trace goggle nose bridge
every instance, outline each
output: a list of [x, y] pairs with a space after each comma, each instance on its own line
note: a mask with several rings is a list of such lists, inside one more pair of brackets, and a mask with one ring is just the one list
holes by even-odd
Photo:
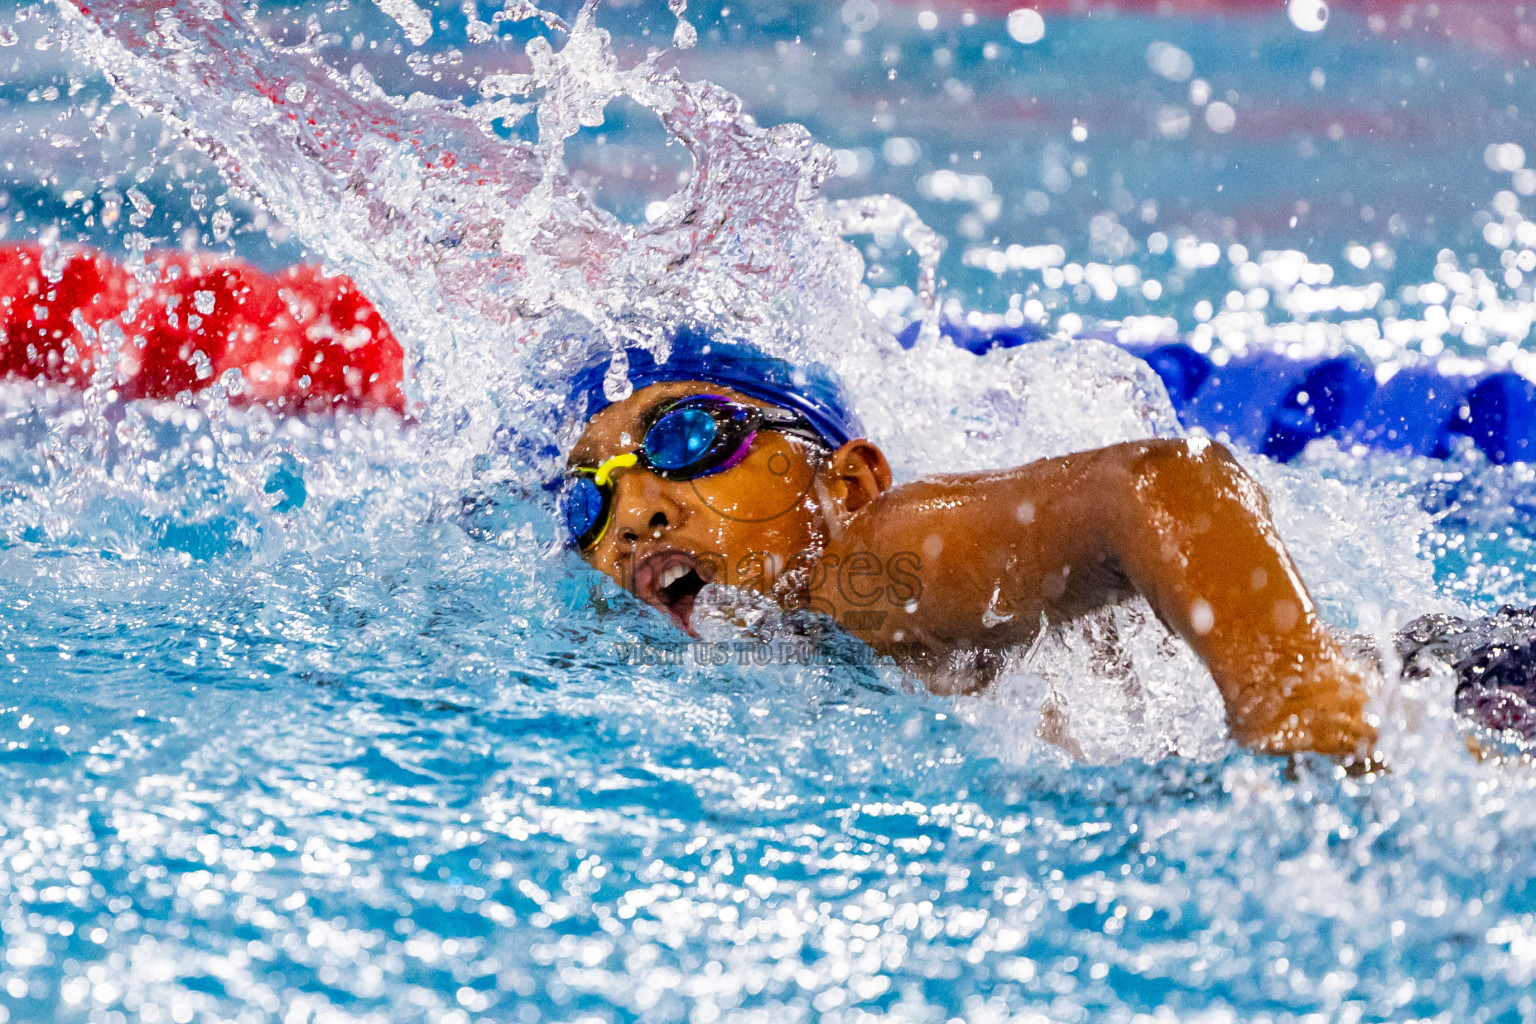
[[638, 454], [632, 451], [613, 456], [600, 464], [595, 470], [593, 476], [594, 482], [601, 487], [611, 485], [613, 472], [617, 469], [631, 467], [637, 464], [639, 460]]

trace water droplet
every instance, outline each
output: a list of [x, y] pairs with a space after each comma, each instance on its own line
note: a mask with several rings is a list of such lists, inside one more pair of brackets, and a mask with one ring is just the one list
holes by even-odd
[[1329, 10], [1327, 3], [1322, 0], [1289, 0], [1287, 11], [1290, 20], [1297, 28], [1307, 32], [1317, 32], [1324, 28], [1328, 20]]
[[1148, 65], [1153, 72], [1167, 79], [1177, 82], [1187, 81], [1192, 75], [1194, 70], [1193, 59], [1187, 52], [1176, 46], [1162, 41], [1156, 41], [1147, 46], [1146, 57]]
[[841, 9], [841, 16], [844, 23], [850, 30], [856, 33], [868, 32], [878, 23], [880, 15], [879, 10], [873, 0], [846, 0]]
[[1024, 8], [1011, 12], [1007, 19], [1007, 31], [1016, 42], [1026, 45], [1031, 45], [1041, 40], [1045, 33], [1045, 23], [1043, 17], [1036, 10]]
[[129, 188], [125, 194], [135, 210], [130, 216], [130, 223], [137, 227], [143, 227], [154, 212], [156, 206], [138, 188]]
[[1235, 125], [1236, 117], [1234, 109], [1228, 104], [1218, 100], [1208, 106], [1205, 113], [1206, 122], [1212, 131], [1223, 134], [1231, 131]]
[[1001, 595], [1001, 583], [995, 585], [987, 606], [982, 615], [983, 626], [989, 629], [1010, 621], [1014, 618], [1015, 612], [1011, 604]]
[[1501, 172], [1512, 173], [1523, 168], [1525, 163], [1525, 151], [1518, 143], [1509, 142], [1500, 144], [1496, 143], [1486, 146], [1484, 154], [1485, 164], [1492, 170]]
[[433, 32], [431, 18], [425, 11], [412, 0], [376, 0], [378, 7], [397, 22], [404, 31], [408, 40], [414, 45], [420, 46], [430, 38]]
[[604, 395], [612, 402], [622, 401], [634, 391], [628, 375], [628, 357], [622, 350], [614, 353], [604, 377], [603, 387]]

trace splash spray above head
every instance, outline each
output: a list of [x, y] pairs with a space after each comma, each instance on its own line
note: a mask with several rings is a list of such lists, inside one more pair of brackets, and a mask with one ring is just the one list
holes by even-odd
[[[694, 380], [721, 385], [804, 417], [832, 449], [863, 435], [863, 426], [852, 410], [839, 380], [830, 370], [816, 363], [798, 366], [769, 355], [748, 343], [719, 341], [698, 330], [683, 328], [672, 337], [668, 359], [659, 362], [649, 350], [635, 346], [624, 349], [629, 384], [635, 391], [657, 383]], [[585, 365], [573, 378], [570, 396], [575, 413], [587, 419], [615, 400], [609, 397], [608, 378], [614, 357], [605, 355]]]

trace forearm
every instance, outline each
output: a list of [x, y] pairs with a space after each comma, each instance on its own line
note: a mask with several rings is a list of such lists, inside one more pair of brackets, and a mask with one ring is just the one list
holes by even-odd
[[1128, 466], [1127, 499], [1118, 503], [1110, 533], [1116, 557], [1131, 583], [1144, 593], [1165, 622], [1187, 639], [1208, 666], [1223, 695], [1233, 736], [1245, 744], [1276, 752], [1308, 749], [1340, 755], [1364, 753], [1375, 739], [1364, 713], [1368, 695], [1359, 667], [1350, 662], [1329, 635], [1271, 521], [1263, 492], [1220, 445], [1195, 443], [1149, 449]]

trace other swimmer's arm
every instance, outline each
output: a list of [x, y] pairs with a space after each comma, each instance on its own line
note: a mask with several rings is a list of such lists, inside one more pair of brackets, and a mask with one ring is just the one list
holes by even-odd
[[[859, 473], [846, 473], [833, 482], [834, 498], [852, 510], [826, 550], [814, 596], [875, 647], [915, 643], [935, 655], [1021, 643], [1033, 638], [1042, 620], [1066, 620], [1139, 591], [1168, 626], [1186, 639], [1207, 664], [1223, 696], [1233, 737], [1250, 747], [1276, 753], [1310, 750], [1341, 756], [1365, 755], [1376, 737], [1363, 712], [1368, 697], [1361, 670], [1343, 654], [1326, 629], [1271, 521], [1266, 498], [1259, 486], [1218, 443], [1196, 440], [1135, 442], [1038, 462], [1010, 471], [933, 477], [887, 491], [860, 494]], [[866, 575], [875, 564], [889, 577], [879, 622], [867, 613], [875, 579]], [[844, 571], [864, 554], [862, 580]]]

